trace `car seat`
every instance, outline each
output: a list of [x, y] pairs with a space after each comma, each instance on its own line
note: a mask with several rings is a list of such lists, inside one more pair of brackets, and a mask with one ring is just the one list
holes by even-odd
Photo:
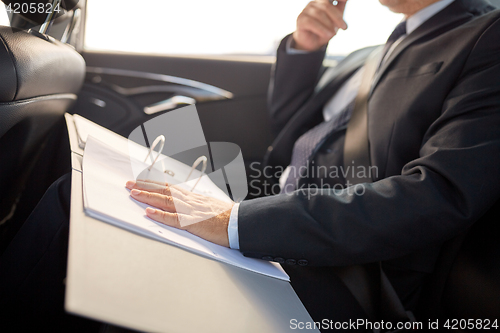
[[23, 192], [29, 190], [27, 180], [42, 152], [42, 146], [56, 123], [62, 119], [64, 114], [76, 100], [85, 76], [85, 61], [73, 47], [32, 29], [27, 31], [6, 26], [0, 26], [0, 190], [0, 241], [3, 249], [9, 240], [5, 232], [16, 211], [17, 204]]

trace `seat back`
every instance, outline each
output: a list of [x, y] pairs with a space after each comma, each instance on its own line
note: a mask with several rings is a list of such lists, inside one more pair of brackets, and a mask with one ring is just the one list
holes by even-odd
[[46, 138], [54, 124], [60, 120], [77, 98], [77, 93], [83, 83], [85, 72], [85, 61], [73, 48], [50, 37], [13, 28], [0, 26], [0, 190], [0, 227], [8, 221], [15, 211], [16, 203], [26, 185], [26, 180], [37, 159]]
[[464, 241], [453, 264], [444, 288], [443, 301], [444, 312], [447, 318], [467, 319], [472, 318], [495, 320], [500, 318], [500, 199], [490, 211], [471, 228]]
[[436, 266], [436, 270], [430, 278], [421, 298], [417, 315], [421, 319], [431, 318], [452, 319], [469, 319], [473, 318], [494, 320], [500, 317], [500, 200], [498, 200], [493, 207], [466, 232], [444, 244], [440, 257]]

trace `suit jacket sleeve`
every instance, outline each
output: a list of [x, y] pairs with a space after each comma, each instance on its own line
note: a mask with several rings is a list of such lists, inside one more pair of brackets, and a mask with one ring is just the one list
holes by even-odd
[[465, 230], [485, 213], [500, 197], [500, 46], [500, 23], [498, 19], [485, 30], [470, 53], [461, 74], [442, 107], [442, 113], [428, 129], [421, 146], [418, 158], [406, 164], [400, 174], [369, 184], [364, 184], [364, 195], [358, 195], [346, 190], [340, 193], [324, 192], [318, 195], [316, 189], [298, 191], [293, 194], [262, 198], [243, 202], [239, 209], [239, 230], [240, 250], [245, 255], [255, 257], [267, 256], [309, 260], [309, 265], [345, 265], [366, 263], [401, 257], [427, 247], [438, 245]]
[[303, 105], [307, 102], [312, 95], [322, 69], [322, 65], [326, 49], [322, 49], [318, 51], [301, 54], [288, 54], [286, 50], [287, 40], [293, 36], [289, 35], [282, 40], [277, 51], [277, 60], [274, 66], [270, 86], [269, 100], [268, 101], [273, 130], [277, 133], [281, 130], [294, 114]]

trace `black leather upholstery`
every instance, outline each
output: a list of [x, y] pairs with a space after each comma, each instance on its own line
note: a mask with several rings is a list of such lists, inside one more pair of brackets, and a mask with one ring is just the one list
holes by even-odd
[[479, 221], [474, 225], [468, 234], [454, 262], [444, 290], [443, 300], [447, 317], [469, 319], [469, 318], [500, 319], [500, 199], [491, 210]]
[[76, 93], [81, 88], [85, 72], [85, 64], [83, 58], [69, 46], [56, 40], [47, 41], [23, 31], [17, 31], [9, 27], [0, 27], [0, 103], [26, 99], [39, 96], [63, 93]]
[[449, 241], [443, 246], [443, 250], [436, 266], [436, 270], [424, 290], [417, 313], [417, 318], [424, 319], [428, 318], [435, 319], [440, 318], [444, 320], [449, 319], [500, 319], [500, 199], [494, 206], [466, 232]]
[[[4, 235], [10, 218], [15, 210], [16, 205], [26, 184], [26, 180], [32, 170], [42, 146], [54, 124], [60, 120], [76, 99], [85, 75], [85, 63], [82, 57], [71, 47], [56, 40], [40, 38], [29, 33], [8, 27], [0, 27], [0, 189], [0, 237]], [[9, 241], [1, 238], [2, 242]]]

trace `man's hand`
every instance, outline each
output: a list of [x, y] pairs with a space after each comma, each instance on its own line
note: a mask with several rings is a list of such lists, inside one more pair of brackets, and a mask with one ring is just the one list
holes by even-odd
[[[234, 203], [223, 202], [213, 198], [193, 193], [183, 189], [150, 181], [128, 181], [126, 187], [131, 190], [130, 194], [134, 199], [160, 209], [148, 207], [146, 211], [147, 216], [156, 221], [175, 228], [182, 229], [216, 244], [229, 247], [228, 232], [229, 217]], [[182, 216], [182, 226], [179, 220]]]
[[293, 38], [294, 42], [293, 47], [300, 50], [315, 51], [326, 45], [331, 38], [335, 36], [339, 28], [344, 30], [347, 29], [347, 25], [343, 19], [343, 15], [347, 0], [338, 0], [337, 7], [327, 0], [316, 0], [309, 3], [297, 18], [297, 26], [296, 30], [293, 34]]

